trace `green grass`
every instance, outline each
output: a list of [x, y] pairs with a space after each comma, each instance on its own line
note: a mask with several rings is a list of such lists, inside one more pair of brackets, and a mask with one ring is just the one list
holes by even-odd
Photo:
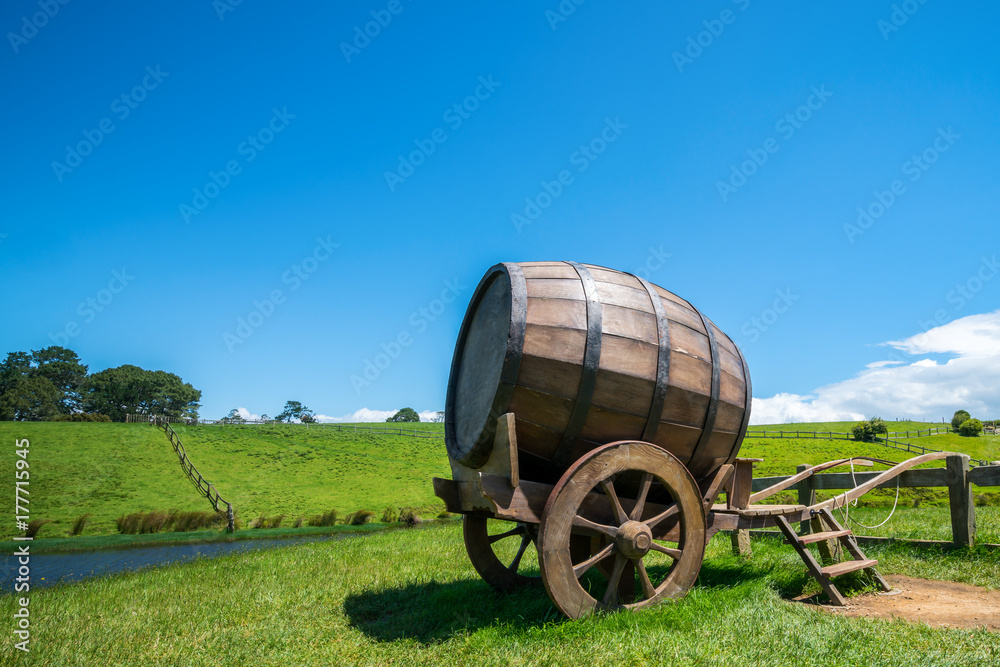
[[[0, 663], [32, 665], [410, 665], [848, 665], [996, 665], [1000, 637], [981, 630], [934, 629], [906, 622], [841, 617], [787, 599], [815, 589], [794, 551], [777, 540], [754, 540], [751, 560], [732, 557], [725, 534], [712, 540], [698, 583], [684, 599], [636, 614], [623, 613], [568, 622], [557, 613], [542, 589], [499, 595], [478, 578], [467, 559], [458, 525], [448, 524], [412, 530], [376, 533], [360, 539], [310, 544], [224, 557], [59, 586], [31, 592], [32, 651], [18, 656], [10, 638], [0, 644]], [[1000, 586], [1000, 557], [995, 553], [932, 554], [896, 547], [874, 550], [885, 572]], [[13, 594], [0, 595], [0, 616], [10, 619], [15, 607]], [[862, 579], [841, 583], [841, 591], [855, 593], [870, 588]]]
[[[175, 426], [193, 463], [247, 523], [260, 514], [271, 516], [285, 513], [288, 526], [299, 516], [307, 517], [336, 508], [341, 517], [362, 508], [381, 514], [385, 506], [417, 508], [434, 515], [444, 506], [433, 494], [431, 476], [450, 477], [441, 424], [404, 424], [399, 427], [441, 434], [441, 439], [340, 431], [328, 426]], [[65, 537], [77, 517], [88, 512], [93, 515], [83, 535], [103, 535], [117, 533], [113, 519], [124, 514], [157, 510], [207, 510], [212, 508], [185, 476], [163, 431], [145, 424], [0, 422], [0, 441], [9, 443], [0, 454], [0, 468], [13, 478], [16, 439], [30, 439], [30, 517], [54, 521], [42, 528], [39, 538]], [[12, 521], [0, 523], [0, 540], [17, 534]]]
[[[203, 510], [211, 508], [206, 500], [199, 498], [193, 485], [185, 478], [176, 456], [162, 432], [145, 425], [102, 423], [0, 422], [0, 474], [7, 478], [3, 488], [12, 488], [15, 468], [15, 439], [29, 438], [29, 465], [30, 517], [53, 520], [38, 534], [41, 538], [66, 536], [76, 518], [85, 513], [93, 515], [83, 535], [115, 533], [114, 519], [122, 514], [156, 509]], [[0, 523], [0, 540], [17, 534], [13, 520]]]
[[[857, 422], [851, 421], [839, 421], [837, 422], [812, 422], [781, 424], [755, 425], [749, 427], [749, 431], [770, 431], [774, 430], [795, 431], [850, 433], [852, 428]], [[885, 421], [889, 432], [924, 430], [937, 427], [948, 428], [950, 424], [927, 422], [905, 421]]]

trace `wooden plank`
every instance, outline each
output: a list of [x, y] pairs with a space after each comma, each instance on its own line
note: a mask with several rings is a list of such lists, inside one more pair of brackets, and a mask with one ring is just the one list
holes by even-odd
[[852, 535], [852, 531], [845, 529], [843, 530], [816, 532], [806, 535], [800, 535], [799, 540], [804, 544], [809, 544], [831, 539], [835, 539], [844, 536]]
[[1000, 465], [985, 466], [977, 467], [969, 471], [968, 478], [971, 483], [981, 487], [986, 486], [1000, 486]]
[[[810, 476], [798, 483], [798, 501], [800, 505], [806, 506], [810, 506], [816, 502], [816, 493], [812, 486], [813, 479]], [[805, 535], [811, 532], [811, 521], [801, 521], [800, 526], [799, 535]], [[797, 468], [797, 475], [811, 469], [810, 464], [800, 464]]]
[[968, 478], [970, 456], [962, 454], [952, 454], [946, 459], [953, 538], [953, 543], [958, 547], [964, 546], [972, 547], [974, 543], [976, 530], [972, 488]]
[[838, 563], [822, 568], [823, 574], [831, 578], [859, 570], [864, 569], [872, 568], [878, 563], [878, 559], [866, 559], [864, 560], [849, 560]]

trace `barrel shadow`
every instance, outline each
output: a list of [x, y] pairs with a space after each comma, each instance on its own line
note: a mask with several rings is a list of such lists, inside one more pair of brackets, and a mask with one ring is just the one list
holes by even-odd
[[523, 589], [509, 593], [498, 593], [479, 579], [444, 583], [432, 582], [349, 595], [344, 602], [344, 611], [351, 625], [377, 641], [393, 641], [401, 639], [415, 639], [421, 642], [434, 642], [446, 640], [456, 634], [470, 632], [500, 624], [510, 628], [525, 628], [539, 625], [558, 617], [544, 590], [540, 587]]

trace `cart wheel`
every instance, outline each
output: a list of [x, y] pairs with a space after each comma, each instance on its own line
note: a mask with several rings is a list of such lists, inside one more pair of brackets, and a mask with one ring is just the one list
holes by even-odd
[[506, 591], [520, 587], [541, 584], [541, 578], [537, 575], [526, 575], [521, 573], [537, 563], [536, 551], [533, 544], [537, 536], [537, 526], [520, 523], [515, 523], [466, 514], [463, 518], [463, 532], [466, 549], [474, 568], [485, 581], [496, 589]]
[[[569, 618], [579, 618], [594, 612], [621, 609], [640, 609], [665, 600], [680, 598], [694, 585], [704, 557], [706, 521], [698, 486], [684, 465], [666, 450], [645, 442], [623, 441], [596, 448], [574, 463], [563, 475], [548, 498], [539, 528], [539, 554], [542, 579], [552, 601]], [[578, 550], [570, 547], [575, 535], [590, 536], [590, 557], [580, 558]]]

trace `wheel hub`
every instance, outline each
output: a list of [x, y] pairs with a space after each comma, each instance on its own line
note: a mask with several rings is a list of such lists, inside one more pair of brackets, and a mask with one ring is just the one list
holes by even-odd
[[652, 546], [652, 534], [649, 528], [639, 521], [628, 521], [618, 528], [615, 540], [616, 547], [621, 554], [630, 559], [643, 558]]

